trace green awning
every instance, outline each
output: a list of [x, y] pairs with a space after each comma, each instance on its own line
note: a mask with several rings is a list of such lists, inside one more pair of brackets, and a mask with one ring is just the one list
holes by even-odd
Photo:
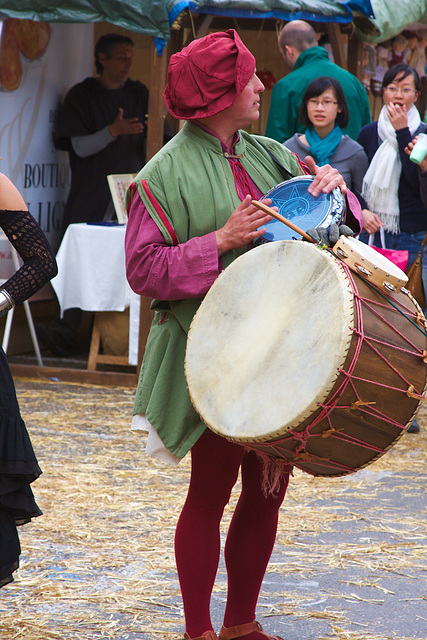
[[182, 9], [189, 3], [178, 0], [0, 0], [0, 16], [4, 18], [13, 18], [28, 19], [47, 22], [76, 23], [83, 23], [104, 21], [130, 30], [166, 40], [170, 38], [170, 29], [169, 14], [173, 14], [175, 5], [183, 4]]
[[427, 30], [427, 0], [401, 0], [397, 1], [389, 0], [371, 0], [375, 18], [359, 18], [355, 21], [358, 36], [362, 39], [369, 42], [382, 42], [391, 38], [415, 24], [423, 24]]
[[49, 22], [79, 23], [105, 21], [121, 27], [167, 41], [170, 36], [170, 26], [181, 12], [188, 7], [192, 13], [204, 13], [234, 17], [265, 18], [275, 18], [284, 20], [299, 19], [323, 22], [350, 22], [353, 18], [353, 11], [367, 15], [372, 15], [370, 0], [147, 0], [0, 0], [0, 17], [28, 19]]

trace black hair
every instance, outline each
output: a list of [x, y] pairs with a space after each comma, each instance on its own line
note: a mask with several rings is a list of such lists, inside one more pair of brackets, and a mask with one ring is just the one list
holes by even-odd
[[98, 58], [100, 53], [102, 53], [109, 59], [112, 53], [115, 46], [119, 44], [123, 44], [128, 45], [133, 47], [134, 43], [130, 37], [116, 33], [108, 33], [100, 37], [96, 43], [94, 52], [96, 69], [98, 74], [102, 74], [103, 69], [103, 65], [100, 63]]
[[302, 124], [306, 127], [310, 127], [312, 124], [308, 116], [307, 109], [307, 103], [311, 98], [315, 98], [319, 96], [327, 89], [331, 87], [334, 91], [338, 105], [342, 112], [337, 113], [336, 123], [340, 128], [344, 128], [347, 126], [349, 119], [349, 109], [341, 86], [335, 78], [324, 76], [320, 76], [311, 82], [307, 87], [304, 93], [299, 111], [299, 118]]
[[391, 84], [396, 80], [397, 76], [401, 75], [400, 81], [412, 74], [414, 79], [415, 89], [419, 92], [419, 87], [420, 81], [418, 72], [412, 67], [404, 63], [400, 63], [393, 66], [386, 71], [384, 75], [381, 88], [384, 89]]

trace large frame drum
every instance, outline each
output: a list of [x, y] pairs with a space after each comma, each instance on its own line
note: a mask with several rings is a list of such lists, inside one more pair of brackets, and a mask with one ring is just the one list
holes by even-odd
[[185, 369], [190, 396], [203, 421], [216, 433], [271, 457], [287, 461], [313, 475], [334, 476], [349, 474], [376, 460], [399, 439], [416, 414], [426, 389], [427, 336], [424, 318], [416, 302], [403, 291], [389, 294], [371, 286], [330, 253], [306, 242], [278, 241], [259, 246], [235, 260], [219, 277], [206, 296], [194, 318], [188, 336]]

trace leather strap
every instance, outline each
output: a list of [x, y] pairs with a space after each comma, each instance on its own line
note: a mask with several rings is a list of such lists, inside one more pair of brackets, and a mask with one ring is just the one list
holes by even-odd
[[273, 636], [263, 630], [261, 624], [256, 620], [252, 622], [228, 628], [222, 626], [219, 635], [218, 640], [232, 640], [246, 636], [255, 631], [261, 632], [264, 636], [266, 640], [283, 640], [278, 636]]
[[258, 630], [262, 631], [262, 627], [257, 621], [253, 621], [253, 622], [228, 628], [222, 626], [219, 635], [219, 640], [232, 640], [249, 634], [253, 632]]
[[205, 632], [199, 638], [191, 639], [189, 635], [186, 632], [184, 635], [184, 640], [218, 640], [218, 638], [214, 631], [210, 630], [209, 630]]

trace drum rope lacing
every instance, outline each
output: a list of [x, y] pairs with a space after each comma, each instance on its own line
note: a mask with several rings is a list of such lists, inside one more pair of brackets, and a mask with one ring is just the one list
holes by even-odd
[[[362, 296], [358, 291], [350, 269], [346, 264], [340, 263], [348, 278], [356, 307], [357, 326], [352, 329], [357, 338], [354, 354], [347, 370], [340, 368], [339, 373], [343, 375], [343, 380], [327, 403], [317, 403], [321, 410], [316, 418], [301, 431], [289, 429], [283, 437], [264, 444], [269, 450], [275, 452], [280, 458], [283, 454], [283, 449], [278, 445], [298, 443], [294, 451], [286, 449], [290, 462], [306, 471], [307, 467], [301, 466], [298, 462], [310, 463], [335, 470], [346, 472], [355, 471], [352, 467], [331, 460], [307, 451], [306, 447], [310, 438], [335, 438], [380, 454], [386, 453], [384, 449], [342, 432], [332, 424], [331, 414], [334, 410], [359, 411], [383, 421], [403, 431], [405, 426], [375, 408], [375, 403], [363, 401], [356, 388], [355, 381], [364, 382], [386, 388], [413, 398], [424, 399], [423, 393], [415, 389], [409, 380], [399, 372], [397, 368], [382, 355], [376, 345], [381, 345], [424, 360], [425, 352], [419, 348], [400, 331], [383, 317], [378, 309], [387, 309], [386, 305]], [[407, 388], [401, 388], [356, 376], [355, 369], [363, 344], [367, 345], [405, 384]], [[384, 323], [408, 345], [406, 348], [365, 335], [363, 328], [363, 305]], [[390, 305], [418, 328], [411, 316], [416, 318], [419, 316], [399, 301], [400, 308], [394, 302]], [[352, 388], [356, 401], [348, 405], [339, 405], [339, 400], [348, 385]], [[313, 429], [325, 419], [329, 427], [317, 433], [312, 433]], [[390, 298], [385, 296], [362, 277], [361, 279], [390, 303]], [[246, 442], [246, 447], [257, 449]], [[314, 471], [310, 470], [313, 475], [317, 475]], [[427, 336], [426, 331], [420, 331]]]
[[[420, 325], [415, 322], [394, 303], [391, 297], [382, 292], [380, 288], [375, 286], [365, 278], [359, 273], [357, 274], [363, 282], [373, 291], [374, 291], [378, 294], [400, 313], [419, 331], [427, 337], [427, 331], [421, 328]], [[418, 304], [409, 291], [403, 287], [402, 287], [401, 291], [407, 295], [412, 301]], [[330, 255], [336, 257], [333, 251], [328, 247], [319, 247], [325, 249]], [[344, 263], [342, 265], [346, 271], [350, 271], [348, 265]], [[409, 314], [412, 315], [410, 310], [402, 304], [401, 306], [404, 307]], [[424, 326], [427, 327], [427, 323], [424, 317]], [[419, 319], [420, 316], [417, 314], [414, 316]], [[350, 282], [354, 283], [353, 277]]]

